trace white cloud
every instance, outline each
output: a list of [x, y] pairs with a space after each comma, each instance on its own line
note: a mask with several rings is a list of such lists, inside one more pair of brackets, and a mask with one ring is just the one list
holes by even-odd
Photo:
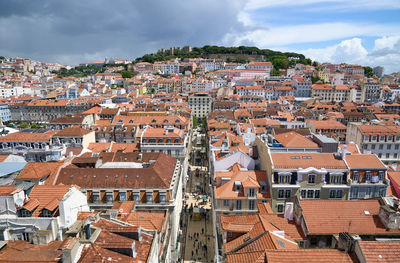
[[[246, 5], [246, 9], [249, 10], [272, 7], [305, 6], [320, 4], [325, 5], [326, 8], [331, 10], [332, 8], [337, 9], [354, 11], [355, 10], [352, 8], [372, 10], [382, 9], [387, 10], [395, 8], [400, 8], [400, 1], [396, 0], [381, 0], [379, 1], [373, 0], [312, 0], [256, 0], [250, 0]], [[324, 8], [324, 6], [321, 7]]]
[[300, 43], [306, 43], [326, 41], [341, 39], [356, 36], [381, 36], [395, 34], [400, 34], [400, 29], [397, 25], [363, 24], [335, 22], [334, 23], [308, 24], [289, 26], [284, 26], [268, 28], [261, 28], [249, 30], [246, 32], [232, 33], [226, 35], [223, 42], [238, 45], [246, 43], [253, 43], [257, 46], [263, 48], [274, 46], [281, 46]]
[[400, 56], [400, 35], [396, 36], [382, 37], [375, 40], [375, 45], [371, 52], [369, 52], [363, 47], [361, 38], [354, 38], [342, 41], [339, 44], [318, 49], [296, 50], [299, 52], [316, 61], [323, 62], [342, 63], [340, 62], [352, 63], [371, 66], [385, 66], [385, 72], [390, 73], [400, 70], [399, 66]]

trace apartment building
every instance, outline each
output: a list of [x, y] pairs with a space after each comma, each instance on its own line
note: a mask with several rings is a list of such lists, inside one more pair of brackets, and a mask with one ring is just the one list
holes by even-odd
[[360, 123], [353, 122], [348, 124], [346, 140], [346, 143], [352, 141], [356, 143], [359, 147], [362, 153], [369, 153], [376, 154], [381, 161], [387, 164], [396, 163], [400, 163], [400, 127], [398, 126], [367, 125]]
[[192, 115], [197, 117], [198, 118], [203, 118], [208, 116], [208, 115], [212, 110], [212, 100], [211, 96], [207, 93], [199, 92], [201, 93], [196, 93], [188, 97], [188, 104], [190, 108], [192, 111]]
[[312, 89], [312, 83], [310, 80], [304, 79], [294, 78], [293, 81], [293, 87], [295, 90], [295, 96], [298, 97], [311, 97]]
[[267, 172], [271, 186], [271, 206], [273, 210], [279, 213], [283, 213], [285, 208], [285, 201], [295, 196], [301, 199], [332, 199], [347, 200], [350, 186], [347, 183], [348, 170], [342, 156], [338, 156], [331, 153], [270, 153], [268, 158], [270, 158], [270, 162], [267, 168]]
[[375, 154], [353, 154], [345, 157], [345, 161], [349, 169], [349, 176], [350, 188], [349, 199], [365, 199], [377, 197], [385, 197], [389, 183], [386, 166], [381, 162]]
[[248, 170], [244, 168], [241, 168], [239, 164], [235, 164], [230, 171], [216, 171], [214, 177], [215, 181], [214, 192], [215, 211], [218, 213], [233, 213], [254, 212], [258, 212], [257, 203], [269, 201], [269, 192], [267, 186], [267, 177], [265, 171], [257, 170]]
[[381, 99], [382, 93], [381, 84], [375, 80], [371, 78], [370, 78], [365, 82], [363, 83], [362, 88], [362, 101], [365, 102], [377, 102]]
[[165, 128], [157, 128], [147, 127], [142, 130], [138, 130], [136, 137], [136, 142], [140, 142], [140, 147], [142, 152], [161, 152], [177, 158], [185, 158], [187, 138], [184, 131], [173, 127], [174, 126], [170, 126]]
[[311, 97], [316, 98], [326, 102], [332, 101], [339, 102], [348, 101], [350, 96], [350, 90], [348, 86], [344, 85], [319, 84], [313, 84], [312, 87]]

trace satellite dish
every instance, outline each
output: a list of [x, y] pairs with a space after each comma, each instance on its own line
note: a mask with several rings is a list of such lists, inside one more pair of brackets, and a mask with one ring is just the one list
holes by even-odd
[[25, 200], [21, 198], [17, 198], [15, 202], [15, 203], [17, 206], [18, 207], [23, 205], [24, 201]]

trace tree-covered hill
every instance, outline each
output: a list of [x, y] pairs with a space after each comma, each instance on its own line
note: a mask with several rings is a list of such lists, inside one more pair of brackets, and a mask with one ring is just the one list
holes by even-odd
[[[235, 47], [213, 46], [206, 45], [202, 47], [193, 47], [191, 52], [188, 52], [184, 49], [174, 48], [173, 52], [170, 50], [160, 51], [150, 54], [146, 54], [136, 59], [135, 62], [146, 62], [153, 63], [157, 61], [163, 61], [177, 58], [181, 59], [188, 58], [212, 58], [218, 57], [228, 62], [233, 62], [244, 63], [254, 59], [260, 61], [271, 61], [274, 65], [275, 69], [285, 69], [299, 63], [311, 65], [312, 61], [308, 59], [302, 54], [291, 52], [283, 52], [266, 49], [260, 49], [256, 47], [251, 47], [243, 46]], [[290, 58], [299, 58], [297, 59], [288, 59]]]

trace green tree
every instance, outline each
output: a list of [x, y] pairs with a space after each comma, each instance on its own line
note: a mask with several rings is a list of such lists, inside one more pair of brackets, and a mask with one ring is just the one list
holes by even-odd
[[28, 123], [24, 122], [20, 124], [19, 127], [21, 129], [25, 129], [29, 127]]
[[40, 126], [36, 123], [32, 123], [30, 127], [33, 129], [38, 129]]
[[280, 72], [278, 71], [280, 70], [278, 70], [274, 68], [273, 68], [270, 73], [271, 76], [281, 76]]
[[205, 116], [202, 121], [202, 127], [204, 132], [206, 132], [208, 127], [207, 123], [207, 119]]
[[124, 70], [122, 71], [116, 71], [116, 73], [120, 73], [123, 78], [131, 78], [133, 77], [133, 73], [130, 71]]
[[371, 67], [367, 66], [362, 68], [364, 68], [364, 75], [368, 77], [372, 77], [373, 75], [373, 69]]
[[323, 81], [317, 76], [318, 77], [311, 76], [312, 85], [313, 84], [314, 84], [319, 81]]
[[279, 69], [287, 69], [289, 66], [289, 61], [287, 57], [283, 56], [276, 56], [271, 58], [272, 65], [273, 63], [274, 68]]
[[196, 116], [193, 116], [193, 122], [192, 120], [193, 124], [193, 129], [196, 129], [198, 125], [198, 121]]

